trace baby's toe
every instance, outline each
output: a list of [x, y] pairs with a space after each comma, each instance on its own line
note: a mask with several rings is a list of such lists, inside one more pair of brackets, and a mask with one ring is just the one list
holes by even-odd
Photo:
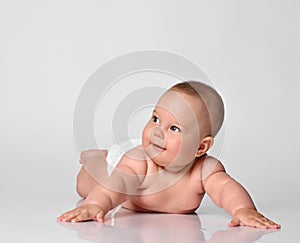
[[84, 152], [81, 152], [80, 157], [80, 161], [81, 163], [85, 162], [86, 158], [86, 151], [82, 151]]

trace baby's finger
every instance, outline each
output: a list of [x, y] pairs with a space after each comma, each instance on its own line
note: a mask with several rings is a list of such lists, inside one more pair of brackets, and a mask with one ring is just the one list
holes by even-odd
[[65, 217], [66, 218], [70, 211], [69, 211], [67, 212], [66, 212], [61, 215], [57, 218], [58, 221], [62, 221]]
[[243, 222], [244, 225], [249, 226], [255, 227], [257, 228], [266, 229], [267, 227], [263, 221], [262, 220], [255, 218], [251, 218], [253, 219], [248, 219]]
[[71, 220], [71, 222], [77, 222], [86, 221], [90, 219], [89, 215], [86, 213], [82, 213], [78, 215]]
[[260, 216], [255, 218], [255, 219], [267, 228], [273, 229], [277, 229], [280, 228], [280, 225], [279, 225], [267, 218], [262, 215], [258, 215]]
[[71, 220], [78, 215], [77, 214], [77, 213], [73, 211], [69, 211], [71, 212], [68, 212], [59, 217], [58, 220], [63, 222], [67, 222]]
[[266, 228], [274, 229], [278, 229], [282, 227], [278, 224], [266, 218], [264, 218], [263, 220], [264, 222], [262, 223], [268, 227]]
[[102, 210], [101, 210], [97, 213], [96, 218], [96, 220], [99, 222], [103, 223], [104, 221], [104, 216], [105, 216]]

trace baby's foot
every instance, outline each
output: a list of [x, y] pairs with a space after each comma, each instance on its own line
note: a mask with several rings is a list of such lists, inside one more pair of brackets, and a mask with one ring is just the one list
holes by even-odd
[[87, 160], [91, 159], [92, 158], [99, 157], [100, 155], [100, 157], [104, 156], [106, 159], [107, 155], [107, 152], [108, 154], [107, 150], [100, 150], [96, 149], [93, 149], [89, 150], [81, 152], [80, 156], [80, 160], [78, 161], [82, 164], [85, 164]]
[[95, 149], [91, 150], [83, 151], [80, 155], [80, 162], [83, 166], [85, 170], [96, 182], [101, 183], [108, 177], [107, 170], [107, 161], [106, 163], [107, 150], [98, 150]]

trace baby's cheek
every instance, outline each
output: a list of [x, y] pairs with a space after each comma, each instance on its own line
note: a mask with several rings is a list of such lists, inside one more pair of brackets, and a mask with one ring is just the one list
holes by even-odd
[[145, 143], [143, 142], [148, 142], [149, 138], [149, 125], [147, 124], [144, 128], [142, 134], [142, 142]]
[[182, 141], [180, 146], [178, 149], [178, 157], [180, 157], [180, 159], [186, 161], [186, 162], [190, 162], [191, 160], [195, 158], [196, 152], [197, 154], [198, 145], [195, 141], [185, 138], [187, 139], [182, 139]]
[[190, 153], [194, 155], [195, 155], [196, 151], [197, 152], [199, 144], [199, 139], [195, 136], [186, 136], [188, 137], [184, 138], [182, 143], [185, 151], [187, 152], [185, 153]]

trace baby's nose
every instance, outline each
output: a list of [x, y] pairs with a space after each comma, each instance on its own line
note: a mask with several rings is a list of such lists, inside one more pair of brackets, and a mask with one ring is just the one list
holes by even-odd
[[163, 139], [165, 138], [165, 136], [164, 132], [161, 127], [154, 127], [151, 129], [150, 136], [151, 137]]

